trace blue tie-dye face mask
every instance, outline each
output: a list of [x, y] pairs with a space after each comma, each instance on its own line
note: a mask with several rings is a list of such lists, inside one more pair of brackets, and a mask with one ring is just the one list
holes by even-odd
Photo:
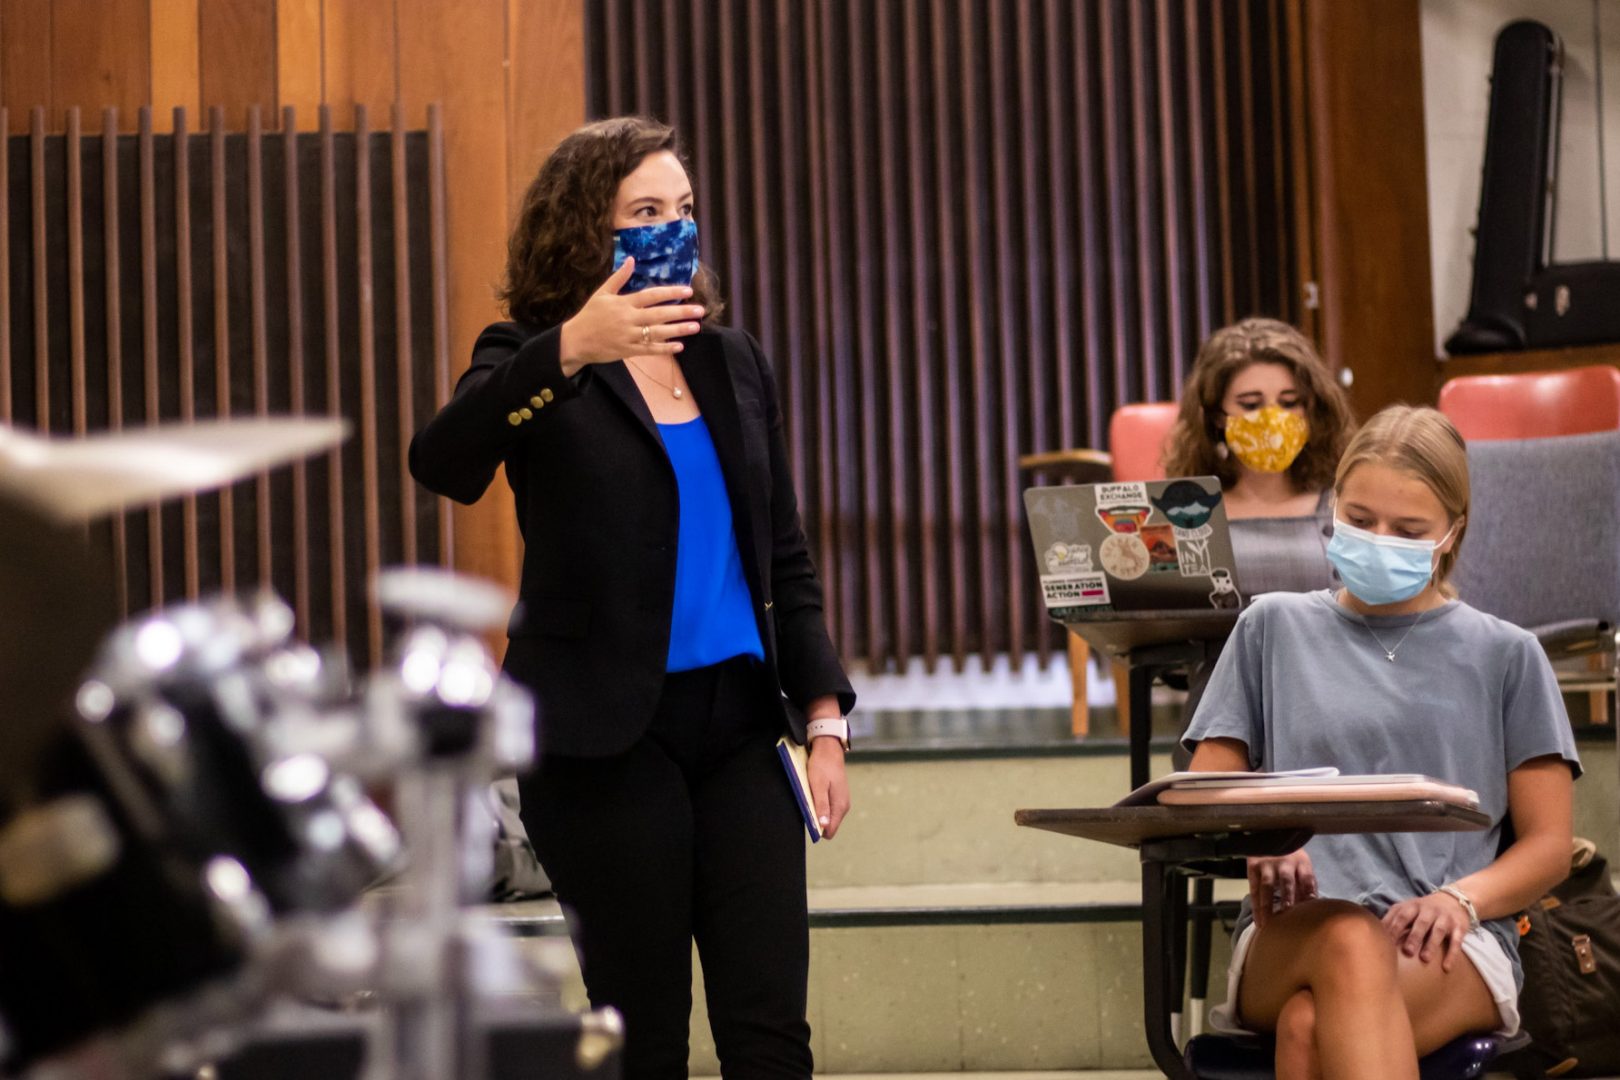
[[657, 286], [688, 285], [692, 282], [698, 263], [699, 248], [697, 223], [688, 217], [671, 222], [620, 229], [615, 232], [613, 266], [616, 271], [628, 257], [634, 257], [635, 265], [629, 280], [620, 292], [630, 293]]

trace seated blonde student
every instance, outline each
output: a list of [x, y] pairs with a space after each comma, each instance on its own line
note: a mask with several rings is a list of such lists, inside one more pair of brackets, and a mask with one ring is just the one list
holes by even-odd
[[[1417, 1058], [1470, 1031], [1516, 1031], [1522, 975], [1511, 916], [1566, 875], [1571, 841], [1572, 782], [1581, 769], [1553, 671], [1533, 635], [1457, 601], [1446, 583], [1469, 525], [1469, 486], [1464, 442], [1450, 422], [1431, 408], [1394, 407], [1375, 416], [1350, 440], [1334, 481], [1336, 528], [1328, 553], [1346, 588], [1262, 596], [1240, 617], [1186, 735], [1196, 770], [1273, 770], [1333, 764], [1348, 773], [1423, 773], [1473, 789], [1493, 825], [1479, 832], [1321, 836], [1290, 856], [1249, 860], [1250, 896], [1237, 929], [1226, 1010], [1216, 1010], [1212, 1023], [1276, 1033], [1278, 1077], [1418, 1077]], [[1510, 819], [1516, 840], [1498, 856], [1502, 827]]]

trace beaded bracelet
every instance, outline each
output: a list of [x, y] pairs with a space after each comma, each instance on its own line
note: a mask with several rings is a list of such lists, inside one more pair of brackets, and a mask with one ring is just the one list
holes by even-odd
[[1479, 929], [1480, 921], [1474, 904], [1468, 896], [1455, 886], [1447, 884], [1440, 887], [1436, 891], [1450, 896], [1462, 905], [1468, 915], [1470, 932]]

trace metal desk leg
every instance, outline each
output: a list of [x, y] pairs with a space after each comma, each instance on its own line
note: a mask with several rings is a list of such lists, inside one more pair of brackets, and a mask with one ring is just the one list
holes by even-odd
[[1133, 790], [1149, 782], [1151, 778], [1150, 745], [1152, 721], [1151, 691], [1156, 669], [1152, 664], [1133, 664], [1129, 669], [1129, 714], [1128, 718], [1129, 736], [1130, 783]]
[[1186, 931], [1171, 925], [1174, 916], [1171, 890], [1186, 890], [1182, 877], [1159, 860], [1144, 860], [1142, 864], [1143, 934], [1144, 1024], [1148, 1045], [1156, 1066], [1171, 1080], [1197, 1080], [1186, 1067], [1171, 1032], [1170, 1020], [1171, 994], [1175, 979], [1175, 949], [1171, 948], [1172, 933]]
[[1203, 1029], [1209, 977], [1211, 945], [1214, 917], [1213, 877], [1201, 876], [1194, 880], [1194, 913], [1192, 917], [1192, 939], [1190, 947], [1190, 997], [1187, 1020], [1180, 1033], [1189, 1039], [1201, 1033]]

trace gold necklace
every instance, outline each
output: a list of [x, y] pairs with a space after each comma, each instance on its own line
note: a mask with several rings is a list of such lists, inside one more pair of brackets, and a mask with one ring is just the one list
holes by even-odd
[[[663, 386], [671, 391], [673, 397], [678, 400], [684, 398], [684, 392], [681, 387], [671, 382], [666, 382], [652, 375], [633, 360], [626, 358], [629, 363], [640, 373], [657, 384]], [[675, 363], [672, 359], [672, 372], [675, 367]]]

